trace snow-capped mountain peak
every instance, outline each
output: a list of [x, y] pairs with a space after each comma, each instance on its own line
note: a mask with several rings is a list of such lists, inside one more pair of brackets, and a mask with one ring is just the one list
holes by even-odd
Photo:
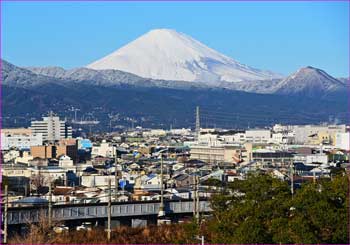
[[222, 81], [233, 82], [251, 80], [260, 80], [281, 77], [274, 73], [257, 69], [241, 64], [233, 59], [222, 54], [208, 47], [200, 42], [185, 34], [169, 29], [156, 29], [150, 31], [133, 41], [103, 58], [94, 62], [86, 67], [97, 70], [114, 69], [129, 72], [142, 77], [156, 79], [191, 81], [214, 82]]

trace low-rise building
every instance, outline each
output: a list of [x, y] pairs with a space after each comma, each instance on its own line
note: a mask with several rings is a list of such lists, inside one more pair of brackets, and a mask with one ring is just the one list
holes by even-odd
[[260, 129], [250, 129], [252, 130], [248, 130], [245, 132], [245, 136], [246, 142], [253, 143], [269, 143], [271, 140], [271, 132], [270, 130]]
[[326, 143], [333, 144], [335, 141], [335, 137], [336, 133], [345, 133], [346, 131], [346, 125], [297, 125], [293, 127], [293, 131], [295, 136], [295, 142], [299, 144], [314, 144], [318, 145], [322, 143]]
[[32, 146], [31, 149], [31, 155], [35, 158], [41, 158], [45, 159], [58, 158], [64, 155], [69, 156], [72, 160], [76, 162], [77, 156], [77, 144], [70, 144], [62, 142], [58, 144], [52, 144], [40, 146]]
[[191, 145], [190, 152], [191, 156], [189, 157], [192, 159], [196, 159], [209, 163], [214, 163], [214, 164], [222, 162], [236, 164], [242, 161], [244, 161], [242, 153], [243, 149], [239, 146], [217, 146], [195, 145]]
[[315, 163], [328, 163], [328, 156], [325, 154], [312, 154], [310, 155], [306, 155], [306, 164]]
[[115, 156], [117, 149], [118, 148], [105, 141], [103, 141], [98, 145], [94, 145], [93, 144], [91, 153], [92, 157], [96, 156], [109, 157], [115, 157]]
[[17, 128], [13, 129], [2, 129], [1, 132], [1, 150], [17, 149], [22, 150], [26, 149], [30, 149], [31, 146], [35, 146], [42, 145], [43, 141], [43, 138], [41, 133], [39, 133], [33, 134], [31, 129], [23, 128]]
[[335, 136], [335, 147], [336, 147], [343, 150], [350, 151], [350, 132], [345, 132], [347, 133], [336, 133]]

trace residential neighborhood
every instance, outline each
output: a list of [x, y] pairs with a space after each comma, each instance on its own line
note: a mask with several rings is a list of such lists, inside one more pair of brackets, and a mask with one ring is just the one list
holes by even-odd
[[[88, 138], [72, 137], [71, 128], [66, 134], [67, 123], [51, 113], [41, 121], [34, 121], [29, 128], [3, 129], [1, 133], [2, 145], [2, 183], [8, 185], [10, 206], [19, 206], [45, 202], [52, 198], [53, 205], [79, 203], [98, 203], [107, 202], [109, 192], [112, 192], [112, 201], [119, 202], [160, 200], [162, 191], [165, 200], [193, 199], [197, 177], [200, 197], [210, 197], [215, 191], [210, 185], [210, 180], [217, 180], [222, 186], [226, 183], [244, 179], [249, 173], [256, 172], [264, 173], [293, 184], [293, 188], [299, 188], [301, 182], [314, 181], [319, 178], [331, 178], [335, 172], [349, 167], [350, 141], [349, 125], [275, 125], [271, 128], [236, 130], [210, 128], [184, 129], [148, 129], [139, 127], [122, 131], [100, 134], [91, 134]], [[48, 192], [51, 185], [52, 191]], [[111, 187], [107, 187], [110, 181]]]

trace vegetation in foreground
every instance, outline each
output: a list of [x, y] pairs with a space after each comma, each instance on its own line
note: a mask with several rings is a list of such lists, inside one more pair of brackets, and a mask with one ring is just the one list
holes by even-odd
[[[347, 205], [349, 201], [348, 191], [349, 185], [349, 178], [345, 173], [341, 173], [331, 179], [322, 179], [316, 182], [305, 183], [292, 197], [289, 184], [266, 175], [250, 175], [245, 181], [236, 181], [226, 186], [224, 191], [212, 198], [213, 217], [208, 220], [203, 220], [199, 226], [196, 222], [138, 228], [120, 227], [113, 230], [110, 243], [192, 243], [199, 243], [197, 236], [205, 235], [205, 243], [223, 243], [227, 244], [240, 243], [281, 243], [285, 244], [298, 243], [314, 244], [319, 243], [338, 243], [347, 244], [349, 240], [348, 233], [348, 225], [347, 221], [349, 208]], [[32, 225], [29, 233], [25, 237], [17, 236], [10, 238], [10, 243], [29, 243], [33, 244], [56, 243], [67, 244], [71, 243], [80, 244], [108, 243], [106, 233], [98, 228], [91, 231], [77, 231], [55, 235], [44, 222], [38, 226]]]

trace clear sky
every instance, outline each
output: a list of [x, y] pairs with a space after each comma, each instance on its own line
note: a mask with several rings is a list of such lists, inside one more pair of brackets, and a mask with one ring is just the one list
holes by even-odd
[[332, 75], [338, 77], [349, 76], [349, 2], [343, 2], [189, 2], [49, 2], [2, 2], [1, 37], [2, 58], [20, 66], [61, 66], [67, 68], [83, 66], [110, 53], [152, 29], [161, 28], [170, 28], [187, 34], [216, 50], [235, 59], [240, 62], [257, 68], [270, 70], [287, 75], [303, 66], [311, 65], [325, 70]]

